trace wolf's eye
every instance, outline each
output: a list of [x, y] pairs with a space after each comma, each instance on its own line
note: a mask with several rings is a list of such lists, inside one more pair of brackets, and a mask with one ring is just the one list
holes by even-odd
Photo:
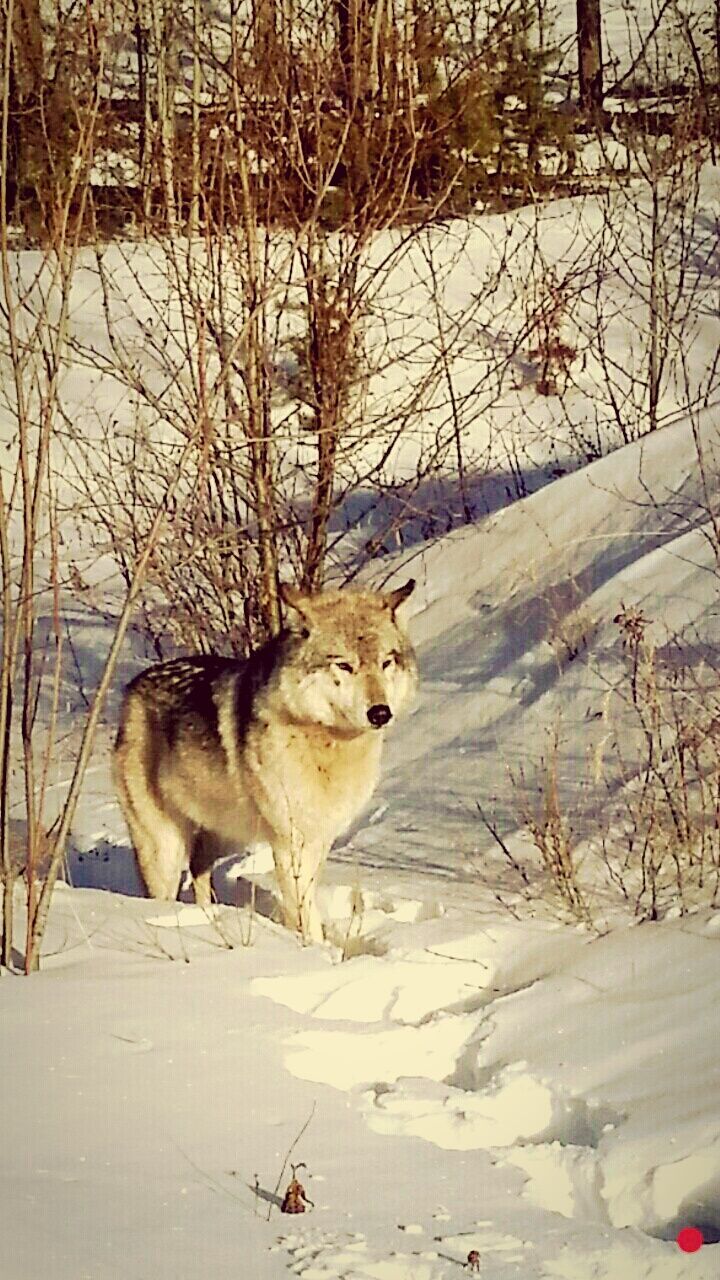
[[391, 654], [383, 661], [382, 666], [383, 670], [387, 669], [391, 666], [395, 664], [396, 660], [395, 654]]
[[351, 664], [347, 662], [341, 661], [334, 661], [333, 664], [337, 669], [351, 674], [353, 673], [353, 668]]

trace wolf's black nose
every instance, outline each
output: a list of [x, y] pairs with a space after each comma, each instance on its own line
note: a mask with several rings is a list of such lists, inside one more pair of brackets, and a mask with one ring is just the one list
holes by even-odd
[[371, 725], [375, 728], [380, 728], [387, 724], [392, 718], [392, 713], [389, 706], [385, 704], [377, 704], [370, 707], [367, 713], [367, 717]]

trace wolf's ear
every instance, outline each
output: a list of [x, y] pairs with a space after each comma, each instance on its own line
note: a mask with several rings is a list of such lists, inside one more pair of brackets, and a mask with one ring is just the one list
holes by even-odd
[[309, 634], [311, 626], [311, 607], [310, 598], [298, 588], [288, 583], [281, 583], [279, 587], [280, 597], [285, 607], [284, 614], [285, 625], [288, 631], [298, 634]]
[[416, 584], [415, 580], [411, 578], [402, 586], [390, 592], [386, 593], [384, 598], [386, 605], [394, 615], [399, 606], [408, 598], [413, 591]]

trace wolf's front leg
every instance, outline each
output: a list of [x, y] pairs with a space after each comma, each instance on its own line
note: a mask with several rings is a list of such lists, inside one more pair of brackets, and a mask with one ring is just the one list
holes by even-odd
[[277, 884], [281, 898], [283, 921], [286, 927], [299, 933], [305, 942], [322, 942], [324, 938], [322, 919], [315, 900], [316, 883], [327, 853], [324, 847], [305, 841], [297, 840], [286, 846], [280, 845], [273, 849]]

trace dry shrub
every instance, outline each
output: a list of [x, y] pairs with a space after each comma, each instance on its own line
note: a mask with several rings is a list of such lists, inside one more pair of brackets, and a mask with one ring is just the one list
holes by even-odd
[[[608, 891], [640, 920], [658, 920], [671, 912], [682, 915], [694, 908], [720, 906], [720, 674], [690, 643], [658, 651], [649, 634], [649, 621], [640, 609], [624, 607], [616, 617], [624, 663], [621, 679], [608, 696], [609, 721], [615, 720], [610, 753], [595, 756], [594, 777], [585, 781], [584, 820], [574, 822], [559, 777], [558, 733], [532, 776], [523, 769], [511, 776], [523, 828], [538, 856], [537, 862], [510, 854], [496, 824], [483, 820], [512, 867], [526, 902], [543, 900], [592, 928], [607, 913]], [[587, 812], [592, 814], [593, 835], [587, 836]]]
[[533, 787], [529, 787], [523, 774], [515, 781], [521, 798], [521, 819], [539, 855], [541, 866], [550, 895], [562, 910], [586, 925], [592, 925], [592, 915], [585, 891], [580, 882], [576, 840], [569, 814], [561, 802], [558, 780], [558, 736], [556, 732], [548, 756], [540, 762], [537, 781]]
[[631, 718], [639, 732], [632, 740], [635, 744], [630, 754], [618, 743], [621, 784], [615, 803], [611, 825], [602, 841], [602, 858], [611, 879], [640, 918], [659, 919], [671, 906], [682, 913], [697, 905], [717, 906], [720, 894], [720, 674], [689, 647], [658, 652], [648, 633], [649, 621], [639, 609], [623, 608], [616, 618], [626, 659], [626, 695]]
[[553, 649], [559, 670], [562, 670], [582, 654], [587, 651], [598, 628], [598, 620], [585, 605], [581, 605], [569, 612], [558, 617], [549, 635], [548, 640]]
[[540, 279], [531, 281], [526, 304], [526, 322], [528, 334], [534, 343], [528, 354], [537, 367], [536, 391], [544, 396], [562, 395], [568, 387], [570, 371], [578, 355], [577, 348], [563, 338], [563, 332], [570, 318], [572, 300], [568, 283], [560, 279], [554, 268], [548, 267]]

